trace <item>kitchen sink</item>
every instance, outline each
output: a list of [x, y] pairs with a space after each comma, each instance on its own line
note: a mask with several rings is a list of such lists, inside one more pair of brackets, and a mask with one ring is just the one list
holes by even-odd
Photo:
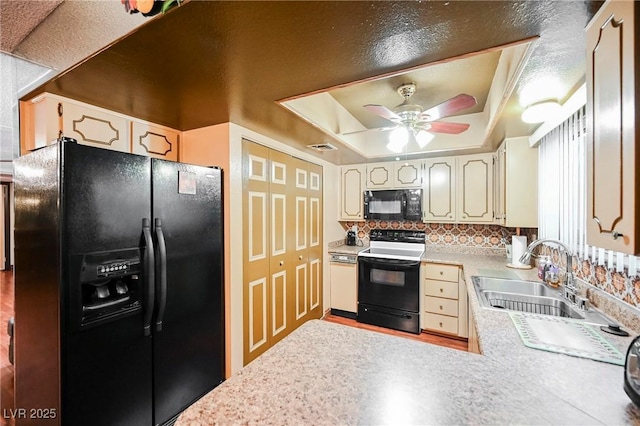
[[487, 309], [513, 311], [532, 313], [583, 320], [596, 324], [608, 325], [615, 322], [591, 307], [585, 310], [575, 307], [562, 297], [560, 291], [540, 282], [477, 276], [472, 276], [472, 282], [481, 307]]

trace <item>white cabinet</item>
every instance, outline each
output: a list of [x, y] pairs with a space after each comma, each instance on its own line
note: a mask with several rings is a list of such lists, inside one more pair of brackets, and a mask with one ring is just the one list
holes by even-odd
[[457, 221], [464, 223], [488, 223], [493, 222], [493, 154], [483, 154], [463, 156], [457, 158]]
[[348, 221], [363, 220], [364, 216], [363, 203], [363, 195], [366, 169], [366, 165], [350, 165], [341, 167], [341, 176], [340, 209], [339, 216], [340, 220]]
[[388, 189], [393, 187], [393, 183], [394, 167], [393, 163], [375, 163], [366, 165], [366, 189]]
[[130, 152], [130, 137], [128, 120], [123, 116], [99, 108], [50, 95], [44, 95], [25, 103], [21, 107], [21, 118], [25, 118], [21, 124], [22, 140], [22, 147], [24, 152], [34, 150], [49, 145], [62, 135], [76, 139], [77, 143], [125, 152]]
[[452, 157], [436, 158], [424, 160], [424, 165], [423, 218], [423, 222], [488, 223], [492, 222], [494, 213], [493, 196], [494, 191], [493, 184], [493, 153]]
[[640, 80], [635, 46], [640, 38], [640, 25], [635, 25], [635, 18], [639, 12], [639, 3], [630, 1], [611, 1], [604, 4], [586, 28], [586, 75], [587, 97], [586, 111], [587, 123], [587, 244], [633, 255], [640, 255], [640, 205], [638, 201], [640, 194], [640, 172], [638, 111], [640, 106], [636, 97], [640, 89]]
[[423, 329], [443, 333], [455, 335], [462, 337], [468, 337], [468, 298], [464, 281], [460, 276], [460, 270], [457, 266], [433, 263], [423, 263], [422, 268], [422, 291], [423, 297], [422, 302], [421, 323]]
[[[336, 254], [332, 254], [330, 266], [330, 286], [331, 290], [330, 305], [333, 314], [344, 316], [355, 317], [357, 310], [357, 266], [355, 262], [355, 256]], [[352, 261], [355, 263], [346, 263]]]
[[366, 167], [366, 189], [380, 189], [403, 188], [419, 188], [422, 184], [422, 170], [421, 161], [416, 160], [410, 161], [402, 161], [368, 164]]
[[520, 227], [535, 228], [538, 224], [537, 217], [538, 195], [538, 148], [529, 148], [528, 137], [506, 138], [496, 153], [496, 161], [494, 169], [496, 180], [494, 184], [494, 199], [496, 223], [508, 227]]
[[447, 157], [445, 158], [435, 158], [424, 161], [424, 179], [423, 202], [423, 221], [428, 222], [456, 222], [456, 157]]
[[20, 101], [21, 123], [21, 148], [24, 153], [49, 145], [61, 136], [73, 138], [80, 144], [124, 152], [129, 152], [174, 161], [178, 160], [180, 132], [175, 130], [70, 99], [46, 93], [29, 101]]
[[132, 135], [131, 153], [137, 154], [174, 161], [177, 161], [178, 157], [179, 132], [172, 129], [135, 120], [132, 123], [131, 131]]

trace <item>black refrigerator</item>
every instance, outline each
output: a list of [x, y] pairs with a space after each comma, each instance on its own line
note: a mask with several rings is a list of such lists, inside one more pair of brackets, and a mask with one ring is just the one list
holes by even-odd
[[179, 163], [81, 145], [62, 137], [59, 142], [15, 160], [15, 406], [25, 410], [14, 412], [18, 424], [107, 425], [151, 425], [172, 424], [181, 411], [224, 380], [223, 219], [222, 170]]

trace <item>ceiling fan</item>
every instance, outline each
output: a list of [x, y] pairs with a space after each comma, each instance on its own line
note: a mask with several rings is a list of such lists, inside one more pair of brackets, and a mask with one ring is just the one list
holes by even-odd
[[400, 152], [412, 137], [421, 149], [425, 147], [434, 136], [430, 133], [460, 134], [469, 128], [469, 124], [437, 121], [464, 109], [474, 106], [478, 103], [474, 97], [466, 94], [460, 94], [426, 110], [422, 106], [410, 103], [409, 99], [415, 92], [417, 86], [413, 83], [407, 83], [398, 87], [397, 91], [405, 100], [392, 110], [380, 105], [370, 104], [364, 105], [368, 110], [394, 123], [394, 126], [363, 130], [354, 132], [344, 133], [346, 135], [370, 131], [392, 131], [389, 144], [387, 146], [391, 151]]

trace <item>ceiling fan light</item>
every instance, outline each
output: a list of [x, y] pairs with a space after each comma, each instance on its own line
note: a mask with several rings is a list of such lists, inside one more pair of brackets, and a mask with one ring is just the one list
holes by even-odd
[[523, 112], [521, 118], [523, 122], [532, 124], [541, 123], [548, 120], [559, 113], [561, 109], [560, 104], [556, 101], [547, 100], [529, 105]]
[[424, 149], [433, 139], [436, 136], [431, 133], [429, 133], [425, 131], [419, 131], [416, 135], [416, 142], [420, 148], [420, 149]]
[[396, 153], [400, 153], [408, 142], [408, 132], [406, 128], [402, 127], [398, 127], [392, 131], [389, 136], [389, 142], [386, 147], [391, 151]]

